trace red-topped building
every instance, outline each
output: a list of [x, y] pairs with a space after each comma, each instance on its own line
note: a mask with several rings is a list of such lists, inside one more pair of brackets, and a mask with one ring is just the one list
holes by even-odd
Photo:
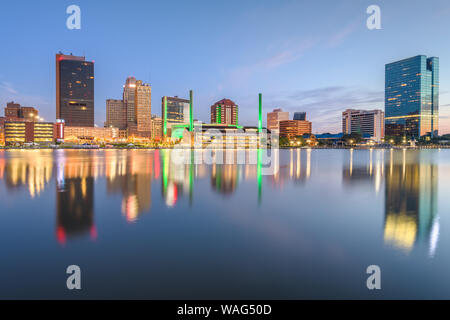
[[229, 124], [238, 125], [238, 107], [232, 100], [228, 99], [222, 99], [211, 106], [211, 124]]

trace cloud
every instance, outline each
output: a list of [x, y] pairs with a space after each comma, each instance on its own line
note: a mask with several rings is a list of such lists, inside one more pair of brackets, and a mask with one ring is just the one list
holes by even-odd
[[340, 30], [336, 33], [332, 35], [328, 41], [327, 45], [329, 48], [333, 48], [338, 46], [345, 41], [346, 38], [356, 31], [356, 30], [361, 24], [361, 22], [359, 18], [355, 19], [349, 24], [344, 28]]
[[300, 42], [292, 42], [281, 50], [269, 56], [249, 65], [239, 66], [233, 69], [228, 73], [224, 82], [218, 85], [219, 88], [223, 88], [232, 86], [239, 87], [251, 78], [259, 73], [272, 71], [280, 67], [296, 61], [302, 57], [305, 53], [316, 45], [317, 40], [308, 39]]
[[13, 88], [12, 84], [11, 84], [7, 82], [4, 81], [0, 82], [0, 90], [7, 92], [7, 93], [15, 95], [18, 94], [18, 91]]
[[342, 112], [348, 109], [384, 109], [384, 91], [374, 91], [359, 87], [331, 86], [308, 90], [301, 90], [294, 92], [284, 94], [270, 95], [266, 97], [267, 101], [266, 105], [278, 106], [289, 112], [302, 111], [307, 112], [307, 118], [313, 122], [313, 132], [341, 132], [341, 120]]
[[48, 100], [48, 99], [41, 96], [24, 94], [15, 89], [13, 84], [5, 81], [0, 81], [0, 117], [3, 113], [3, 108], [6, 107], [7, 102], [13, 101], [22, 105], [23, 106], [29, 106], [36, 107], [41, 115], [50, 120], [53, 116], [52, 104]]

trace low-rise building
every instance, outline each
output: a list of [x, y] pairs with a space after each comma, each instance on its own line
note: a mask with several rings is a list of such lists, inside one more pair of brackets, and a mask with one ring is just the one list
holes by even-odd
[[11, 145], [29, 143], [45, 144], [49, 144], [53, 143], [55, 135], [55, 127], [53, 123], [43, 122], [10, 121], [5, 121], [4, 126], [4, 140], [6, 145]]
[[120, 137], [118, 128], [110, 127], [103, 128], [99, 127], [78, 127], [64, 126], [64, 140], [67, 142], [95, 141], [108, 142], [112, 142], [116, 140]]
[[283, 120], [279, 122], [280, 133], [279, 131], [280, 138], [281, 137], [285, 137], [289, 139], [299, 136], [303, 136], [305, 134], [309, 134], [309, 136], [312, 132], [312, 124], [310, 121], [302, 120]]

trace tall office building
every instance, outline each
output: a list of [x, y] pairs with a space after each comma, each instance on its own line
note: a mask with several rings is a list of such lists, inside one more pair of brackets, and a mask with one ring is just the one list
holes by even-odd
[[133, 77], [128, 77], [124, 86], [123, 95], [123, 101], [127, 114], [127, 123], [131, 124], [135, 124], [136, 122], [135, 105], [135, 99], [136, 79]]
[[283, 112], [282, 109], [275, 109], [271, 112], [267, 112], [267, 128], [271, 131], [278, 131], [279, 133], [279, 122], [282, 120], [289, 120], [289, 112]]
[[106, 109], [107, 117], [106, 126], [110, 127], [110, 126], [124, 130], [127, 128], [127, 111], [124, 104], [123, 100], [108, 99], [106, 102]]
[[56, 56], [56, 119], [64, 119], [67, 126], [94, 127], [94, 63], [90, 61], [86, 61], [85, 57], [81, 57], [59, 53]]
[[362, 135], [370, 135], [371, 138], [377, 141], [381, 141], [384, 137], [384, 112], [380, 110], [372, 110], [368, 111], [364, 110], [359, 110], [349, 109], [342, 113], [342, 130], [344, 134], [360, 133]]
[[238, 125], [238, 107], [232, 100], [228, 99], [222, 99], [211, 106], [211, 124], [229, 124]]
[[136, 81], [135, 100], [136, 129], [135, 134], [140, 137], [146, 138], [150, 138], [151, 136], [151, 85], [147, 84], [140, 80]]
[[424, 54], [385, 65], [385, 128], [386, 136], [402, 136], [418, 138], [428, 134], [432, 136], [438, 135], [439, 105], [439, 58], [435, 57], [428, 58]]
[[[166, 97], [162, 97], [162, 118], [163, 122], [166, 121], [167, 127], [170, 131], [172, 124], [190, 124], [190, 100], [180, 98], [176, 96], [174, 97], [170, 97], [164, 96]], [[165, 98], [167, 102], [167, 107], [165, 107]], [[165, 108], [167, 108], [167, 113], [166, 115]]]
[[299, 120], [306, 121], [306, 112], [295, 112], [293, 118], [293, 120]]

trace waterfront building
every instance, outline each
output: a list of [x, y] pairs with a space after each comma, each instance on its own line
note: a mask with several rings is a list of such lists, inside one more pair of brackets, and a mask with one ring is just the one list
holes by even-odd
[[90, 61], [86, 61], [85, 57], [66, 55], [60, 53], [56, 55], [56, 118], [65, 120], [66, 125], [70, 126], [89, 127], [94, 127], [94, 62]]
[[386, 136], [403, 136], [413, 138], [418, 138], [425, 135], [438, 136], [439, 120], [439, 58], [435, 57], [428, 58], [422, 54], [414, 57], [391, 63], [385, 66], [385, 132]]
[[136, 78], [132, 77], [128, 77], [124, 86], [123, 87], [123, 101], [127, 116], [127, 127], [132, 126], [136, 123], [135, 102], [136, 80]]
[[39, 117], [38, 116], [38, 110], [32, 107], [28, 107], [22, 106], [21, 105], [14, 102], [8, 102], [6, 108], [4, 109], [5, 119], [7, 121], [37, 121]]
[[124, 104], [123, 100], [108, 99], [106, 102], [106, 112], [107, 120], [105, 125], [108, 127], [115, 127], [124, 130], [127, 128], [127, 111]]
[[275, 109], [271, 112], [267, 112], [267, 128], [272, 131], [276, 131], [279, 132], [279, 122], [283, 120], [289, 120], [289, 112], [283, 112], [282, 109]]
[[238, 125], [238, 107], [232, 100], [228, 99], [222, 99], [211, 106], [211, 124], [227, 124]]
[[368, 135], [374, 140], [380, 142], [384, 137], [384, 112], [380, 110], [362, 110], [348, 109], [342, 113], [342, 132], [345, 134], [359, 133], [361, 136]]
[[279, 122], [279, 133], [280, 137], [285, 137], [289, 139], [293, 138], [307, 134], [311, 135], [312, 133], [312, 124], [310, 121], [296, 120], [283, 120]]
[[64, 120], [60, 119], [57, 119], [55, 125], [55, 138], [57, 142], [63, 142], [64, 140], [64, 132], [65, 124]]
[[170, 132], [173, 124], [184, 124], [188, 125], [190, 122], [190, 101], [187, 99], [183, 99], [176, 96], [172, 97], [164, 96], [162, 99], [162, 120], [166, 122], [167, 128]]
[[151, 85], [147, 84], [140, 80], [136, 81], [135, 102], [136, 124], [136, 130], [134, 133], [137, 137], [146, 138], [150, 138], [151, 136]]
[[111, 127], [102, 128], [98, 127], [78, 127], [64, 126], [64, 140], [70, 142], [74, 142], [78, 143], [83, 142], [89, 142], [96, 141], [111, 142], [115, 141], [120, 138], [119, 132], [121, 131], [117, 128]]
[[293, 120], [300, 120], [305, 121], [306, 119], [306, 112], [295, 112], [293, 118]]
[[42, 122], [20, 121], [6, 121], [4, 124], [4, 139], [6, 145], [11, 145], [28, 143], [47, 144], [51, 144], [54, 140], [54, 123]]
[[163, 135], [163, 123], [162, 118], [155, 115], [152, 116], [152, 121], [151, 138], [154, 139], [161, 139]]
[[179, 139], [183, 139], [182, 144], [190, 142], [191, 137], [194, 139], [193, 144], [201, 148], [223, 149], [247, 149], [265, 147], [270, 143], [270, 134], [264, 135], [265, 134], [260, 135], [256, 126], [245, 126], [222, 124], [208, 124], [196, 123], [194, 126], [195, 135], [191, 136], [186, 125], [173, 125], [172, 130], [172, 138]]

